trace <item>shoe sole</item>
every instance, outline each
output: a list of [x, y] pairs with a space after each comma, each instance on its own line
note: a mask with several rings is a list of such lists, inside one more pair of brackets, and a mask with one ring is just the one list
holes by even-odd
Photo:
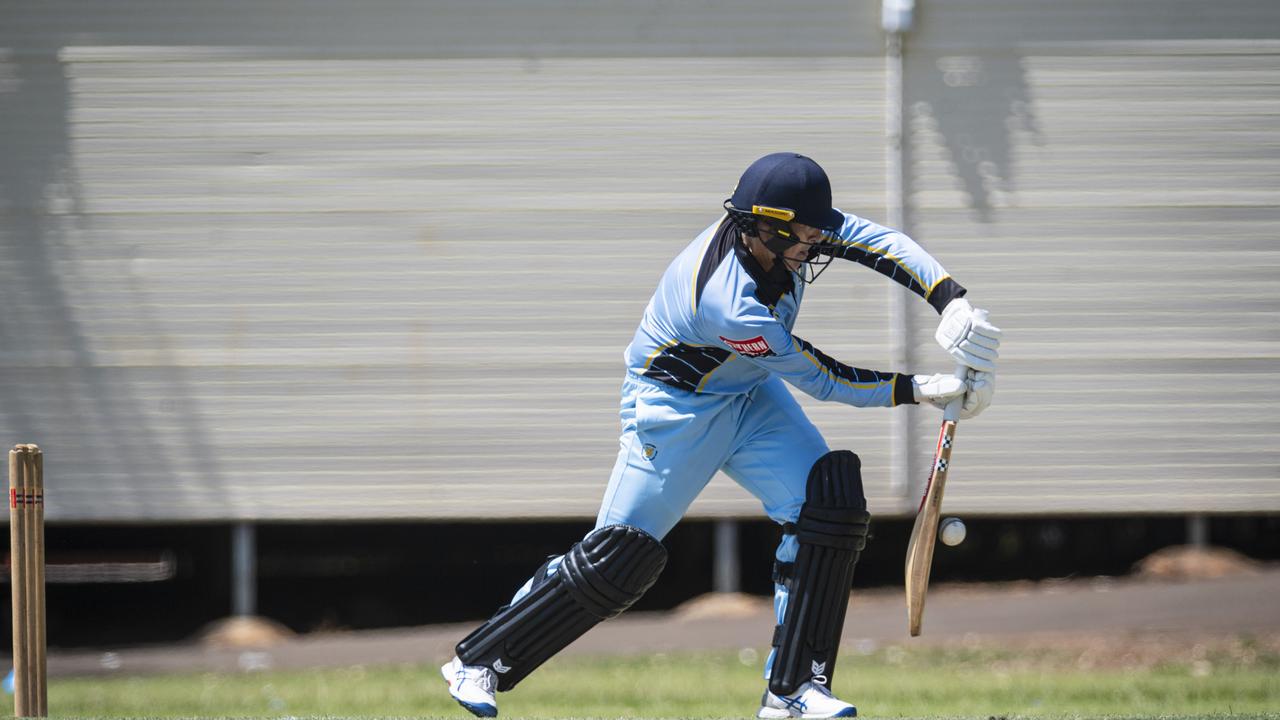
[[782, 720], [790, 718], [812, 719], [817, 718], [823, 719], [828, 718], [850, 718], [857, 717], [856, 707], [849, 707], [833, 715], [814, 715], [804, 714], [797, 716], [791, 715], [787, 710], [762, 707], [755, 717], [761, 720]]
[[491, 705], [485, 704], [475, 704], [469, 703], [455, 697], [459, 705], [477, 717], [497, 717], [498, 713], [497, 708]]

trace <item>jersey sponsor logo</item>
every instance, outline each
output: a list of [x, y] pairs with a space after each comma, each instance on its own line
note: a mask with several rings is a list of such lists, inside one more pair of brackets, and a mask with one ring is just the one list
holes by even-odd
[[764, 357], [774, 355], [773, 351], [763, 336], [758, 336], [743, 340], [735, 340], [720, 335], [720, 339], [734, 351], [743, 356], [748, 357]]

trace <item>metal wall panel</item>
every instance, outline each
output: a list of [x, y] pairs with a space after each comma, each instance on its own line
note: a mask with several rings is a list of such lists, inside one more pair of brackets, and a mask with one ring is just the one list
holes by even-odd
[[[1280, 475], [1271, 459], [1279, 445], [1268, 429], [1280, 421], [1280, 409], [1257, 394], [1280, 372], [1280, 284], [1274, 280], [1280, 261], [1273, 230], [1280, 215], [1280, 9], [1276, 3], [1006, 3], [977, 1], [928, 4], [910, 50], [907, 92], [912, 131], [915, 234], [974, 287], [974, 300], [988, 307], [1008, 334], [996, 403], [988, 414], [961, 430], [947, 506], [964, 512], [1273, 512], [1280, 507]], [[932, 341], [921, 333], [917, 339], [922, 353]]]
[[193, 50], [244, 58], [247, 54], [314, 57], [462, 58], [617, 57], [821, 57], [875, 54], [881, 45], [878, 4], [817, 0], [783, 4], [752, 0], [700, 0], [696, 2], [668, 2], [664, 0], [337, 0], [120, 0], [108, 3], [85, 0], [7, 0], [0, 8], [0, 46], [34, 51], [71, 45], [82, 46]]
[[[58, 488], [49, 516], [62, 520], [593, 515], [615, 454], [621, 355], [655, 281], [670, 257], [716, 216], [739, 171], [764, 148], [787, 146], [822, 155], [845, 177], [842, 193], [854, 205], [876, 204], [879, 187], [878, 59], [563, 59], [355, 60], [196, 58], [112, 49], [66, 48], [60, 61], [70, 102], [62, 123], [21, 125], [35, 146], [64, 148], [20, 184], [48, 191], [17, 196], [16, 222], [4, 232], [5, 364], [19, 382], [6, 386], [4, 435], [41, 441]], [[790, 90], [800, 112], [745, 112], [739, 77]], [[722, 480], [706, 495], [701, 512], [753, 512], [754, 501]]]
[[[773, 4], [545, 3], [93, 3], [69, 1], [0, 7], [0, 297], [6, 309], [0, 323], [0, 438], [41, 443], [48, 453], [52, 521], [593, 516], [613, 459], [621, 352], [666, 261], [708, 222], [744, 165], [762, 152], [787, 147], [817, 156], [836, 179], [837, 205], [878, 218], [883, 208], [883, 74], [875, 4], [814, 3], [782, 13]], [[912, 124], [913, 229], [1010, 333], [996, 407], [963, 429], [947, 506], [972, 513], [1280, 510], [1280, 482], [1264, 462], [1276, 443], [1262, 431], [1278, 412], [1254, 400], [1277, 371], [1274, 313], [1280, 302], [1267, 235], [1277, 213], [1277, 10], [1266, 2], [1219, 3], [1210, 19], [1200, 3], [923, 2], [908, 48], [907, 87]], [[887, 366], [886, 282], [862, 267], [833, 269], [809, 294], [799, 332], [832, 354], [868, 367]], [[914, 502], [887, 484], [890, 412], [803, 402], [833, 444], [863, 455], [873, 507], [881, 514], [908, 513]], [[720, 476], [694, 506], [693, 515], [754, 515], [758, 503]], [[946, 361], [924, 332], [937, 322], [916, 302], [920, 369], [945, 370]], [[918, 410], [920, 445], [930, 450], [935, 415]]]

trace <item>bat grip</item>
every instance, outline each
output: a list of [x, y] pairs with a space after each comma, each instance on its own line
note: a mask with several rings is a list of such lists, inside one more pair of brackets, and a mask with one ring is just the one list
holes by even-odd
[[[944, 422], [951, 422], [958, 421], [963, 405], [963, 395], [948, 403], [944, 410], [943, 418]], [[954, 373], [955, 377], [966, 381], [968, 369], [966, 365], [961, 364], [957, 364]]]

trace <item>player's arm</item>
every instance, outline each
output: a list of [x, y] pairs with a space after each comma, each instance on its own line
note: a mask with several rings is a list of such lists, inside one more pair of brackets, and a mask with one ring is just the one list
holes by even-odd
[[966, 295], [966, 289], [953, 279], [943, 266], [907, 235], [862, 218], [845, 213], [845, 220], [838, 233], [833, 236], [832, 252], [834, 256], [862, 264], [888, 277], [923, 298], [940, 314], [952, 300]]
[[[732, 317], [704, 328], [707, 339], [776, 375], [806, 393], [820, 400], [841, 402], [860, 407], [891, 407], [902, 404], [914, 404], [921, 398], [911, 375], [858, 368], [841, 363], [787, 330], [764, 305], [747, 301], [738, 307]], [[952, 395], [964, 391], [962, 385]]]
[[958, 362], [975, 370], [990, 373], [995, 369], [1002, 332], [988, 321], [986, 312], [972, 306], [965, 297], [966, 289], [953, 279], [943, 266], [907, 235], [859, 217], [845, 213], [845, 221], [833, 238], [832, 254], [867, 266], [885, 275], [923, 298], [942, 316], [934, 339]]

